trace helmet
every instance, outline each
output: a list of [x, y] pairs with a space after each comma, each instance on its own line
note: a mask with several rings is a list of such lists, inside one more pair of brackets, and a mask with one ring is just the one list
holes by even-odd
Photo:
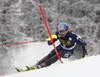
[[68, 31], [69, 27], [66, 23], [60, 23], [57, 28], [58, 32], [59, 31], [63, 30]]

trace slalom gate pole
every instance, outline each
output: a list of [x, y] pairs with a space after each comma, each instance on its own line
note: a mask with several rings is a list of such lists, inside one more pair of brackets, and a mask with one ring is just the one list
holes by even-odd
[[58, 57], [61, 62], [62, 63], [63, 63], [58, 53], [54, 43], [50, 32], [47, 24], [42, 10], [41, 5], [39, 5], [40, 10], [44, 21], [46, 27], [50, 37], [53, 45], [56, 53]]

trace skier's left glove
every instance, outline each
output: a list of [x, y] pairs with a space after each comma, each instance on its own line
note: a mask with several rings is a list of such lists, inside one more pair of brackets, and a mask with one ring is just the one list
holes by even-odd
[[56, 39], [54, 38], [53, 37], [52, 40], [50, 40], [51, 43], [52, 41], [53, 40], [54, 41]]
[[85, 51], [83, 51], [83, 57], [81, 58], [87, 58], [88, 57], [88, 53]]
[[48, 40], [48, 45], [52, 45], [52, 40], [53, 40], [54, 43], [57, 39], [55, 38], [51, 38], [53, 39], [49, 41]]

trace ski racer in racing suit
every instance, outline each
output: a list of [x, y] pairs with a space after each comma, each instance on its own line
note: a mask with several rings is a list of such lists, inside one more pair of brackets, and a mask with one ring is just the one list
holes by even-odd
[[[87, 47], [85, 42], [75, 34], [71, 32], [67, 29], [69, 29], [69, 26], [65, 23], [60, 23], [57, 28], [57, 32], [54, 34], [58, 37], [55, 39], [54, 37], [53, 40], [54, 42], [58, 40], [60, 41], [60, 43], [56, 48], [58, 53], [61, 58], [68, 58], [73, 55], [74, 51], [74, 50], [76, 43], [82, 46], [83, 52], [83, 56], [81, 57], [85, 57], [86, 54], [87, 56]], [[49, 66], [54, 63], [58, 60], [58, 57], [55, 51], [55, 49], [53, 49], [49, 54], [42, 59], [36, 64], [37, 66], [37, 68], [42, 68], [48, 66]], [[52, 40], [48, 41], [48, 45], [52, 45], [52, 41], [50, 41]]]

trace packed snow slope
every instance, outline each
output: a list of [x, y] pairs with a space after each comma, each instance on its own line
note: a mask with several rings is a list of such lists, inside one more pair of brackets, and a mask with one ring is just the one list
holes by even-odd
[[62, 63], [64, 64], [53, 64], [52, 66], [36, 70], [26, 72], [11, 74], [13, 75], [2, 76], [5, 77], [100, 77], [100, 56], [98, 55], [99, 56], [94, 56], [87, 58], [85, 58], [78, 60], [67, 62]]

